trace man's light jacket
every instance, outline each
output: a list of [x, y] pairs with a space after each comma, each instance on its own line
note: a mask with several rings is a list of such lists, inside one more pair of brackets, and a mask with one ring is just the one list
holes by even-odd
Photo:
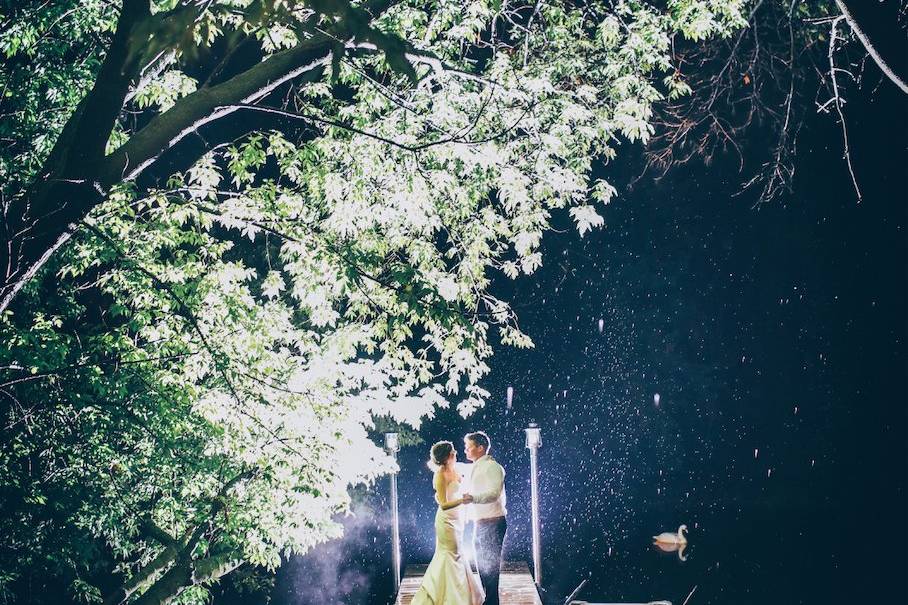
[[471, 485], [473, 498], [472, 515], [474, 520], [481, 520], [502, 517], [507, 514], [506, 505], [506, 493], [504, 485], [505, 472], [502, 466], [495, 461], [488, 453], [475, 461], [472, 466], [471, 477]]

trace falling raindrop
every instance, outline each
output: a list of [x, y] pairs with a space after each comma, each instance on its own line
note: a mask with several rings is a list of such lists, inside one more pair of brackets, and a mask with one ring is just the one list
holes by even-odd
[[756, 459], [758, 456], [759, 449], [757, 448], [755, 448], [754, 451], [754, 458]]
[[604, 319], [601, 319], [601, 317], [598, 321], [598, 329], [600, 333], [602, 333], [604, 329]]
[[510, 409], [512, 408], [513, 396], [513, 387], [508, 385], [507, 390], [507, 408]]
[[661, 397], [659, 393], [655, 393], [653, 397], [654, 405], [659, 406], [660, 404]]

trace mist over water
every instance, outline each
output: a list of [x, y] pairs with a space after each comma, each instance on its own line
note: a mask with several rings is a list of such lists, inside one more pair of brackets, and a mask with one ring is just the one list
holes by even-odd
[[[320, 545], [302, 557], [290, 557], [279, 570], [272, 596], [272, 604], [303, 605], [322, 603], [379, 603], [389, 593], [392, 581], [389, 543], [391, 528], [386, 501], [377, 490], [370, 497], [354, 506], [352, 514], [340, 519], [344, 527], [344, 538]], [[401, 532], [410, 532], [417, 529], [402, 520]]]

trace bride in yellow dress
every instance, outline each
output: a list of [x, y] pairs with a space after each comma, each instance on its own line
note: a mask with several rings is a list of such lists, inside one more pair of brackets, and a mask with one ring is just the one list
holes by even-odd
[[429, 466], [434, 471], [433, 484], [438, 507], [435, 518], [435, 552], [423, 578], [422, 584], [412, 601], [412, 605], [482, 605], [485, 596], [481, 584], [473, 574], [467, 557], [463, 553], [463, 535], [466, 515], [463, 508], [472, 501], [470, 495], [461, 495], [461, 478], [455, 469], [458, 454], [450, 441], [441, 441], [432, 446]]

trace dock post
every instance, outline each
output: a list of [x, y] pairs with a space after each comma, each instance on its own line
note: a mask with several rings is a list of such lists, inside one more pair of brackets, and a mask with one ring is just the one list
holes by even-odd
[[541, 439], [540, 428], [534, 423], [530, 423], [529, 428], [525, 429], [526, 437], [526, 446], [530, 451], [531, 473], [531, 503], [532, 525], [532, 547], [534, 574], [534, 580], [537, 586], [541, 586], [542, 581], [541, 562], [541, 547], [539, 505], [538, 472], [538, 450], [541, 445]]
[[[401, 579], [401, 558], [399, 528], [398, 497], [397, 480], [397, 470], [390, 475], [392, 524], [392, 570], [394, 581], [394, 588], [395, 594], [399, 591]], [[390, 432], [384, 434], [385, 440], [385, 447], [397, 463], [397, 453], [400, 449], [400, 447], [397, 433]]]

